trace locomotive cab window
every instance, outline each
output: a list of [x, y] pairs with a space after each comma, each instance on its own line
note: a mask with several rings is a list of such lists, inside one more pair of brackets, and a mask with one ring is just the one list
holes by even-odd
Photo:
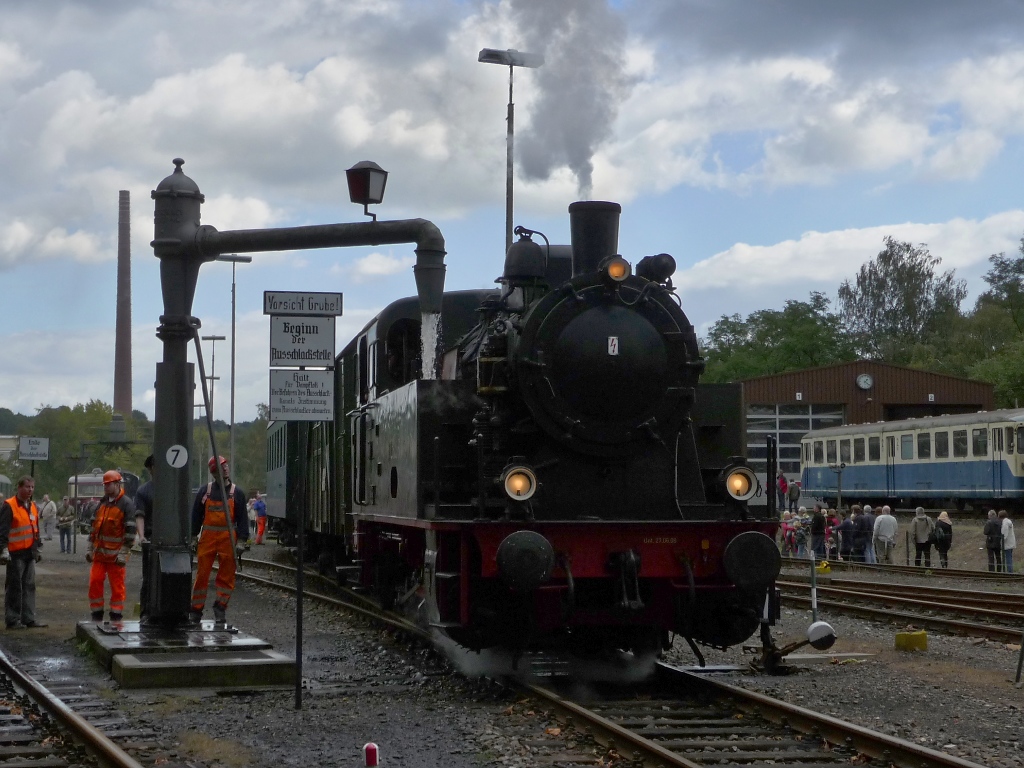
[[813, 447], [814, 455], [814, 464], [822, 464], [824, 460], [823, 447], [823, 441], [814, 441]]
[[851, 441], [848, 439], [840, 440], [839, 449], [839, 456], [840, 462], [848, 463], [852, 463], [851, 450]]
[[365, 404], [369, 398], [368, 343], [365, 335], [359, 339], [358, 348], [358, 359], [357, 363], [358, 371], [359, 397], [359, 404]]
[[935, 458], [949, 458], [949, 433], [945, 431], [935, 433], [934, 447], [935, 449]]
[[835, 464], [837, 460], [837, 440], [828, 440], [826, 443], [826, 456], [828, 464]]
[[931, 434], [926, 432], [917, 434], [917, 451], [919, 459], [929, 459], [931, 456]]
[[968, 454], [968, 448], [967, 429], [963, 430], [953, 430], [953, 456], [956, 458], [965, 458]]
[[900, 436], [900, 456], [901, 460], [914, 460], [914, 435], [905, 434]]
[[988, 428], [972, 429], [972, 456], [988, 456]]
[[881, 444], [880, 437], [868, 437], [868, 445], [869, 461], [881, 461]]
[[853, 443], [854, 461], [856, 463], [861, 463], [865, 461], [865, 438], [855, 438]]

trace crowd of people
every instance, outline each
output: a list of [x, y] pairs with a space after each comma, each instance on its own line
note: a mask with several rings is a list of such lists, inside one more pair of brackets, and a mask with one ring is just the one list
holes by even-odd
[[[888, 504], [875, 509], [867, 505], [852, 504], [848, 511], [839, 511], [814, 504], [811, 512], [804, 506], [793, 507], [793, 498], [800, 499], [800, 488], [796, 481], [790, 482], [781, 471], [777, 483], [777, 491], [782, 518], [780, 528], [782, 554], [803, 558], [828, 559], [869, 563], [893, 563], [900, 525]], [[914, 565], [932, 568], [932, 548], [936, 553], [939, 568], [949, 568], [949, 552], [953, 544], [953, 523], [944, 509], [933, 520], [922, 507], [917, 507], [909, 525], [909, 540], [914, 548]], [[1014, 573], [1013, 554], [1016, 544], [1013, 522], [1006, 510], [989, 510], [984, 530], [989, 571]], [[788, 511], [783, 500], [790, 502]]]

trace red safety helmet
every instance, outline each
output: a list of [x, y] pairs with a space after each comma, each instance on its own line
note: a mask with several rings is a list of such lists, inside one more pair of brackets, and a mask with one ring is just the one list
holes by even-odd
[[105, 484], [113, 482], [122, 482], [123, 478], [119, 472], [115, 470], [110, 470], [105, 472], [103, 476], [103, 483]]
[[225, 475], [228, 470], [228, 463], [227, 459], [222, 456], [218, 457], [211, 457], [208, 463], [209, 470], [212, 474], [216, 472], [216, 465], [218, 461], [224, 469]]

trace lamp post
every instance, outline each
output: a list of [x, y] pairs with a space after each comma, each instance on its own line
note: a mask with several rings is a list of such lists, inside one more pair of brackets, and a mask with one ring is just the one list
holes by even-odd
[[509, 66], [509, 99], [507, 107], [507, 134], [506, 181], [506, 210], [505, 249], [506, 253], [511, 246], [513, 233], [513, 154], [514, 132], [513, 75], [514, 67], [538, 68], [544, 63], [543, 56], [519, 51], [512, 49], [504, 50], [484, 48], [479, 53], [478, 62]]
[[[232, 266], [231, 309], [231, 371], [229, 453], [229, 466], [234, 467], [235, 457], [234, 453], [235, 441], [235, 373], [236, 351], [236, 263], [251, 263], [252, 256], [232, 254], [224, 254], [216, 257], [215, 261], [231, 262]], [[212, 400], [212, 387], [211, 389], [211, 402]]]
[[220, 335], [209, 335], [200, 337], [203, 341], [212, 341], [211, 364], [211, 372], [207, 379], [211, 382], [210, 389], [210, 409], [209, 418], [211, 427], [211, 431], [214, 418], [214, 395], [215, 381], [219, 378], [215, 374], [215, 346], [217, 341], [224, 341], [227, 337]]

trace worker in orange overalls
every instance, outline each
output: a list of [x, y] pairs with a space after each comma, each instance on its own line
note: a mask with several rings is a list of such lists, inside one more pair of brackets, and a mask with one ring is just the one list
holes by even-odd
[[127, 561], [136, 535], [135, 509], [133, 503], [121, 487], [122, 477], [119, 472], [110, 469], [103, 476], [105, 494], [98, 507], [93, 520], [86, 560], [91, 563], [88, 593], [92, 620], [98, 622], [103, 620], [105, 579], [110, 581], [110, 622], [122, 621], [126, 594], [125, 577]]
[[[246, 507], [247, 501], [245, 493], [230, 481], [229, 467], [226, 458], [216, 457], [209, 460], [211, 480], [206, 487], [199, 490], [193, 505], [191, 520], [192, 536], [199, 535], [196, 578], [193, 586], [190, 621], [197, 623], [201, 620], [207, 597], [208, 585], [214, 561], [219, 559], [219, 567], [215, 582], [216, 598], [213, 609], [215, 621], [220, 624], [226, 623], [225, 613], [234, 588], [237, 559], [245, 549], [249, 536], [249, 527]], [[219, 482], [217, 482], [217, 468], [218, 462], [222, 468], [228, 503], [225, 511]], [[232, 541], [232, 527], [234, 531], [234, 541]]]

